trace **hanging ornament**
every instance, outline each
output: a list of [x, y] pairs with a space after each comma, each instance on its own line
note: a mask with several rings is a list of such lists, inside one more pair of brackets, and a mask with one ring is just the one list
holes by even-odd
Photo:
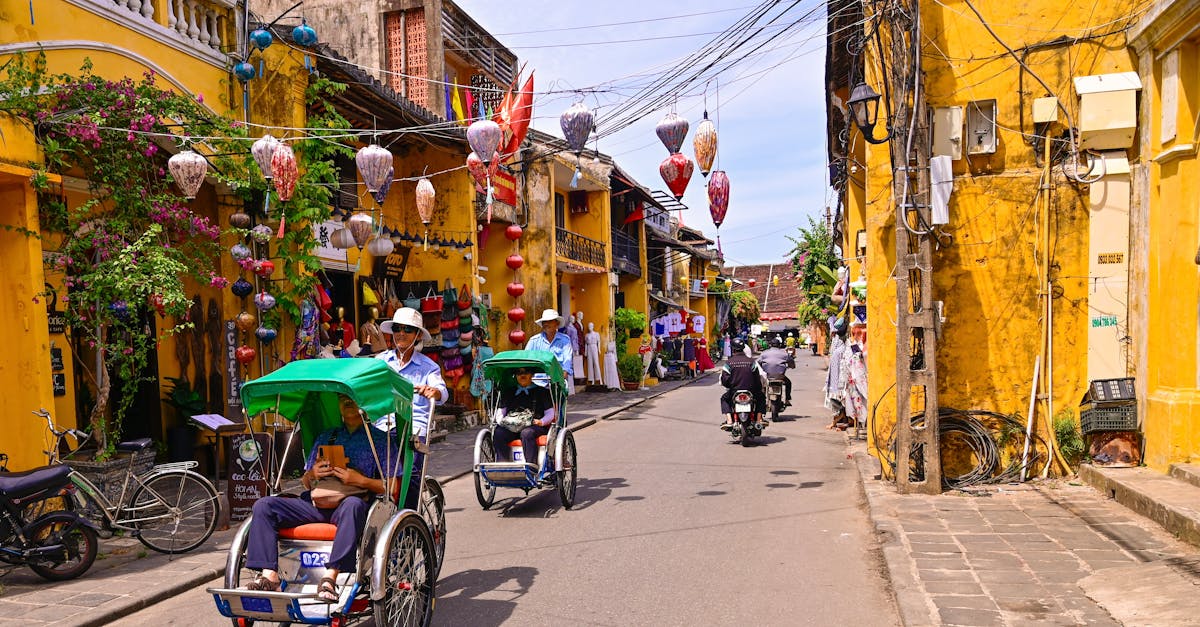
[[251, 217], [247, 214], [240, 210], [230, 215], [229, 220], [230, 225], [234, 227], [244, 229], [249, 227], [251, 223]]
[[302, 18], [302, 23], [294, 28], [292, 32], [293, 39], [297, 45], [304, 46], [311, 46], [316, 44], [318, 40], [317, 34], [313, 28], [307, 24], [306, 19]]
[[709, 288], [710, 282], [708, 279], [702, 279], [700, 282], [701, 287], [705, 289]]
[[524, 309], [519, 307], [515, 307], [508, 310], [507, 315], [508, 319], [515, 323], [518, 323], [524, 320], [526, 316], [526, 313]]
[[235, 351], [235, 357], [237, 361], [243, 365], [247, 365], [253, 362], [257, 355], [255, 349], [245, 345], [241, 345]]
[[168, 167], [173, 178], [188, 200], [193, 199], [203, 182], [207, 172], [208, 164], [204, 157], [191, 150], [184, 150], [174, 155], [168, 160]]
[[293, 194], [298, 176], [297, 164], [294, 152], [288, 144], [280, 143], [272, 153], [271, 166], [274, 187], [281, 201], [289, 201]]
[[264, 344], [269, 344], [277, 337], [278, 333], [276, 329], [265, 326], [259, 326], [255, 332], [256, 337]]
[[389, 190], [394, 178], [394, 168], [389, 168], [386, 176], [378, 191], [372, 193], [372, 195], [378, 205], [382, 207], [385, 198]]
[[240, 276], [230, 287], [231, 292], [237, 296], [243, 298], [253, 292], [253, 285]]
[[256, 275], [262, 278], [269, 278], [274, 273], [275, 269], [274, 263], [268, 260], [254, 261], [253, 271]]
[[374, 143], [358, 150], [355, 160], [359, 173], [369, 192], [374, 193], [380, 189], [388, 175], [389, 170], [393, 170], [394, 157], [390, 151]]
[[368, 252], [374, 257], [378, 258], [387, 256], [392, 253], [395, 248], [394, 242], [389, 237], [385, 237], [381, 235], [370, 241], [367, 246]]
[[490, 120], [479, 120], [472, 123], [467, 130], [467, 138], [471, 148], [483, 161], [485, 165], [492, 161], [499, 147], [503, 134], [498, 124]]
[[672, 111], [667, 114], [656, 126], [655, 130], [657, 135], [671, 155], [679, 152], [688, 131], [689, 125], [686, 119], [682, 118]]
[[261, 223], [250, 230], [250, 236], [256, 243], [263, 244], [268, 243], [273, 234], [271, 228]]
[[725, 279], [724, 284], [726, 289], [732, 289], [733, 283], [734, 282], [730, 279]]
[[680, 153], [673, 153], [660, 164], [660, 174], [677, 201], [681, 199], [691, 178], [694, 167], [690, 159]]
[[367, 213], [356, 213], [346, 222], [346, 227], [351, 232], [356, 246], [361, 250], [371, 238], [374, 230], [374, 222], [371, 216]]
[[519, 346], [524, 344], [526, 340], [526, 332], [519, 328], [518, 329], [514, 329], [509, 332], [508, 337], [509, 341], [514, 344]]
[[524, 294], [525, 290], [526, 289], [522, 282], [509, 282], [506, 288], [507, 292], [511, 297], [516, 298]]
[[240, 263], [248, 259], [252, 256], [252, 253], [248, 247], [239, 243], [231, 247], [230, 252], [231, 256], [234, 260], [236, 262]]
[[248, 62], [243, 61], [236, 64], [233, 69], [236, 78], [243, 83], [245, 83], [256, 77], [256, 70], [254, 66]]
[[718, 144], [717, 130], [714, 124], [708, 117], [707, 111], [705, 111], [703, 119], [697, 127], [693, 140], [696, 162], [703, 176], [708, 176], [715, 158]]
[[756, 279], [752, 278], [748, 280], [748, 286], [753, 289], [756, 285]]
[[251, 44], [260, 51], [264, 50], [273, 43], [273, 37], [270, 31], [260, 27], [250, 32], [249, 39]]
[[477, 193], [485, 193], [485, 188], [488, 174], [487, 167], [475, 152], [471, 152], [467, 157], [466, 162], [467, 169], [472, 178], [475, 182], [475, 188]]
[[522, 256], [518, 254], [512, 254], [506, 258], [506, 264], [510, 269], [515, 270], [519, 269], [523, 265], [524, 261]]
[[280, 142], [270, 134], [266, 134], [254, 142], [251, 147], [251, 152], [254, 159], [266, 181], [272, 181], [272, 157]]
[[435, 203], [436, 191], [432, 183], [428, 178], [422, 177], [417, 183], [415, 193], [416, 203], [418, 214], [425, 227], [425, 249], [428, 250], [428, 228], [432, 219], [432, 215]]
[[276, 299], [271, 295], [265, 291], [263, 291], [255, 295], [254, 300], [256, 307], [261, 311], [267, 311], [275, 307], [276, 303]]
[[257, 321], [256, 317], [248, 312], [244, 311], [239, 313], [236, 319], [236, 324], [240, 330], [248, 332], [254, 327]]
[[348, 249], [357, 246], [353, 236], [349, 230], [343, 227], [336, 230], [330, 235], [330, 244], [336, 248], [341, 249]]
[[560, 115], [560, 126], [569, 147], [576, 155], [580, 155], [586, 144], [587, 139], [594, 126], [594, 118], [592, 112], [581, 102], [577, 102]]
[[730, 189], [729, 179], [723, 170], [712, 171], [707, 187], [709, 202], [709, 209], [714, 225], [719, 228], [724, 220], [728, 209]]
[[523, 231], [522, 227], [516, 224], [512, 224], [505, 228], [505, 237], [511, 241], [515, 241], [522, 237]]

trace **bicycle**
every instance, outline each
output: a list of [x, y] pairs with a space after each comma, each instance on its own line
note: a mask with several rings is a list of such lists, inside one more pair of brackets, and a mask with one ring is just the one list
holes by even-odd
[[[148, 548], [166, 554], [178, 554], [190, 551], [202, 545], [214, 532], [219, 519], [220, 503], [217, 489], [206, 477], [190, 469], [199, 465], [194, 461], [159, 464], [142, 473], [133, 472], [134, 459], [131, 455], [118, 498], [113, 502], [87, 477], [74, 470], [68, 476], [76, 488], [71, 506], [98, 525], [107, 538], [117, 530], [128, 531]], [[46, 420], [48, 430], [54, 437], [54, 443], [46, 453], [50, 465], [69, 463], [62, 461], [82, 448], [91, 434], [72, 429], [57, 430], [48, 410], [40, 409], [31, 413]], [[120, 452], [134, 453], [152, 445], [150, 438], [119, 443], [116, 448]], [[68, 435], [78, 442], [74, 447], [69, 446]]]

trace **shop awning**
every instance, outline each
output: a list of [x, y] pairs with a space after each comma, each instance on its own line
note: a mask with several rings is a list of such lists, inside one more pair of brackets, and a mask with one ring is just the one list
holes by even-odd
[[652, 292], [648, 294], [652, 299], [677, 309], [683, 308], [683, 306], [665, 297]]

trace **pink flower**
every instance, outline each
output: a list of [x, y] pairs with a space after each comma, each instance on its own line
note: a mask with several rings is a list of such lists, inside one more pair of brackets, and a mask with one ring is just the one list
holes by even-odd
[[204, 101], [203, 95], [199, 93], [196, 94], [196, 99], [198, 103], [203, 103]]

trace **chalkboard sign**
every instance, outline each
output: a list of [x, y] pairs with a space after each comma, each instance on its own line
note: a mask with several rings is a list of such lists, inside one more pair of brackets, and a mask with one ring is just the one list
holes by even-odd
[[52, 373], [53, 395], [56, 396], [65, 396], [67, 391], [66, 384], [66, 377], [64, 373]]
[[51, 342], [50, 354], [51, 358], [51, 367], [53, 371], [60, 371], [64, 369], [64, 365], [62, 349], [56, 346]]
[[[242, 521], [251, 515], [253, 504], [259, 499], [267, 495], [266, 474], [270, 466], [270, 436], [260, 433], [253, 436], [246, 434], [239, 434], [228, 438], [227, 455], [227, 476], [229, 484], [228, 493], [231, 521]], [[262, 457], [265, 452], [269, 457]]]

